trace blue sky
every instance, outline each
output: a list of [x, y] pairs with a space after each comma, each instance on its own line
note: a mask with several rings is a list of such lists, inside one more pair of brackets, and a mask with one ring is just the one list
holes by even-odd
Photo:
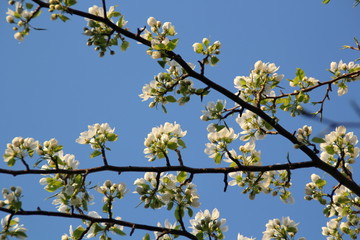
[[[51, 22], [46, 12], [32, 24], [37, 27], [46, 28], [46, 31], [34, 31], [21, 43], [15, 40], [10, 25], [5, 22], [5, 13], [8, 7], [5, 1], [0, 1], [0, 27], [1, 31], [0, 58], [0, 110], [2, 114], [0, 121], [0, 145], [4, 152], [7, 143], [17, 136], [32, 137], [40, 141], [44, 141], [54, 137], [64, 146], [64, 152], [75, 154], [81, 168], [101, 165], [100, 158], [89, 159], [90, 148], [74, 143], [79, 133], [86, 130], [89, 124], [108, 122], [120, 136], [118, 142], [110, 144], [112, 150], [109, 154], [110, 164], [117, 165], [160, 166], [165, 162], [148, 163], [143, 154], [143, 140], [153, 127], [167, 122], [179, 122], [188, 133], [185, 139], [188, 148], [182, 151], [186, 165], [197, 167], [217, 167], [203, 152], [206, 141], [206, 123], [200, 120], [201, 111], [207, 102], [223, 98], [214, 91], [202, 102], [196, 98], [186, 106], [168, 105], [168, 114], [164, 114], [161, 110], [151, 109], [138, 96], [143, 85], [151, 81], [161, 69], [157, 63], [144, 53], [147, 48], [131, 41], [129, 50], [123, 53], [118, 50], [116, 55], [99, 58], [93, 48], [86, 46], [86, 36], [80, 34], [87, 21], [78, 17], [72, 17], [67, 23]], [[188, 61], [195, 63], [199, 59], [190, 46], [205, 37], [222, 42], [222, 47], [219, 66], [206, 69], [206, 76], [233, 91], [233, 78], [239, 75], [247, 75], [256, 61], [273, 62], [280, 67], [279, 73], [285, 74], [285, 78], [293, 78], [297, 67], [304, 69], [307, 75], [325, 81], [332, 77], [326, 70], [332, 61], [351, 61], [359, 57], [355, 51], [342, 50], [340, 46], [353, 44], [353, 37], [360, 38], [357, 25], [360, 20], [359, 8], [353, 8], [352, 0], [343, 1], [334, 0], [328, 5], [323, 5], [320, 0], [289, 1], [285, 0], [229, 1], [137, 1], [109, 1], [108, 5], [119, 5], [118, 10], [124, 15], [130, 29], [134, 30], [145, 25], [148, 17], [152, 16], [163, 22], [169, 21], [174, 24], [180, 40], [176, 51]], [[229, 231], [226, 239], [235, 239], [238, 232], [246, 236], [261, 239], [267, 220], [289, 216], [299, 223], [300, 235], [312, 239], [321, 239], [321, 229], [326, 223], [320, 204], [303, 200], [304, 185], [309, 182], [311, 173], [320, 171], [299, 170], [293, 173], [295, 204], [286, 205], [276, 198], [264, 194], [251, 201], [237, 188], [230, 188], [223, 194], [222, 175], [195, 176], [202, 203], [200, 210], [218, 208], [222, 216], [228, 220]], [[155, 211], [138, 207], [138, 195], [130, 194], [116, 206], [119, 215], [125, 220], [155, 225], [159, 221], [163, 223], [166, 217], [173, 222], [173, 214], [165, 211]], [[77, 226], [81, 222], [52, 218], [39, 217], [33, 218], [21, 217], [28, 230], [29, 239], [57, 239], [68, 230], [68, 223]], [[35, 209], [38, 205], [45, 209], [51, 209], [44, 199], [49, 196], [38, 183], [40, 176], [24, 176], [20, 177], [0, 176], [0, 188], [18, 185], [23, 186], [26, 201], [24, 209]], [[326, 104], [324, 116], [337, 121], [348, 121], [359, 122], [359, 115], [351, 107], [351, 100], [360, 104], [358, 93], [359, 83], [352, 83], [347, 95], [339, 98], [335, 90], [331, 95], [331, 101]], [[285, 162], [288, 150], [295, 161], [306, 160], [305, 156], [292, 149], [291, 145], [279, 137], [268, 137], [257, 145], [262, 152], [263, 164]], [[327, 126], [305, 118], [293, 118], [283, 113], [281, 123], [292, 132], [306, 124], [314, 125], [314, 134], [320, 134]], [[91, 177], [92, 183], [101, 183], [111, 175], [116, 182], [125, 182], [132, 191], [132, 182], [143, 174], [106, 175], [96, 174]], [[80, 1], [79, 8], [84, 10], [93, 5], [101, 5], [100, 1]], [[322, 98], [323, 91], [317, 91], [314, 100]], [[144, 232], [136, 231], [135, 239], [140, 239]], [[360, 129], [349, 129], [359, 135]], [[289, 87], [285, 79], [281, 86]], [[355, 167], [355, 178], [360, 179]], [[5, 167], [5, 163], [0, 163], [0, 167]], [[228, 106], [234, 105], [228, 101]]]

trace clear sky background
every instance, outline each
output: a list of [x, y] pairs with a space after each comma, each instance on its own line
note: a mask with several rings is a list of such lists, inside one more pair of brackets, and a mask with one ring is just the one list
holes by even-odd
[[[10, 25], [5, 22], [6, 1], [0, 1], [0, 8], [0, 145], [3, 152], [7, 143], [17, 136], [32, 137], [42, 142], [54, 137], [64, 146], [64, 152], [74, 154], [81, 163], [80, 168], [97, 166], [101, 164], [100, 158], [89, 159], [91, 148], [74, 143], [80, 132], [87, 130], [89, 124], [107, 122], [116, 129], [120, 140], [109, 145], [113, 150], [108, 154], [109, 164], [123, 166], [164, 166], [164, 160], [148, 163], [143, 154], [143, 141], [152, 128], [167, 121], [180, 123], [189, 134], [184, 139], [188, 147], [182, 151], [185, 164], [194, 167], [218, 167], [203, 152], [207, 138], [206, 127], [208, 123], [200, 120], [201, 111], [208, 100], [215, 101], [222, 97], [214, 91], [202, 102], [196, 98], [182, 108], [174, 104], [168, 106], [168, 114], [164, 114], [161, 110], [151, 109], [138, 96], [143, 85], [151, 81], [156, 74], [162, 70], [157, 63], [144, 53], [148, 48], [131, 41], [129, 50], [123, 53], [118, 50], [116, 55], [99, 58], [93, 48], [85, 45], [87, 37], [81, 34], [86, 23], [84, 19], [74, 16], [65, 24], [59, 21], [51, 22], [47, 12], [33, 22], [34, 26], [48, 29], [44, 31], [34, 31], [21, 43], [15, 40]], [[129, 1], [110, 1], [108, 5], [119, 5], [118, 9], [125, 17], [131, 30], [144, 26], [148, 17], [152, 16], [163, 22], [169, 21], [174, 24], [180, 41], [176, 50], [188, 61], [195, 63], [199, 59], [192, 49], [192, 43], [201, 41], [203, 37], [221, 41], [222, 49], [218, 66], [206, 69], [206, 75], [214, 81], [234, 91], [233, 78], [239, 75], [247, 75], [256, 61], [273, 62], [280, 67], [279, 73], [285, 74], [285, 78], [293, 78], [297, 67], [303, 68], [307, 75], [326, 82], [332, 75], [326, 71], [332, 61], [352, 61], [360, 56], [354, 51], [341, 49], [341, 45], [353, 45], [353, 37], [359, 37], [360, 8], [353, 8], [353, 0], [334, 0], [328, 5], [321, 4], [321, 0], [291, 1], [287, 0], [227, 1], [202, 0], [196, 1], [147, 1], [133, 0]], [[194, 181], [197, 185], [202, 203], [201, 210], [218, 208], [222, 217], [227, 218], [229, 229], [225, 239], [236, 239], [237, 233], [261, 239], [267, 220], [287, 216], [300, 223], [298, 237], [304, 236], [308, 239], [323, 239], [320, 228], [326, 224], [320, 204], [303, 200], [304, 187], [313, 172], [325, 176], [319, 171], [300, 170], [293, 172], [295, 204], [285, 205], [276, 197], [261, 195], [251, 202], [236, 186], [223, 193], [223, 175], [195, 176]], [[31, 210], [39, 206], [43, 209], [52, 210], [51, 200], [44, 200], [49, 196], [37, 182], [42, 176], [0, 176], [0, 188], [21, 185], [24, 190], [24, 209]], [[173, 222], [173, 214], [166, 211], [157, 211], [136, 207], [139, 202], [137, 195], [130, 193], [116, 204], [116, 214], [125, 220], [154, 225], [159, 221], [163, 223], [166, 218]], [[63, 233], [68, 233], [68, 224], [79, 225], [80, 221], [41, 217], [20, 217], [28, 230], [29, 239], [59, 239]], [[345, 121], [360, 122], [359, 114], [351, 106], [351, 100], [360, 104], [359, 83], [351, 83], [348, 95], [339, 98], [334, 90], [331, 94], [331, 101], [325, 105], [325, 117], [341, 122]], [[290, 152], [293, 162], [307, 160], [304, 155], [294, 150], [288, 142], [277, 136], [270, 136], [256, 145], [262, 152], [264, 164], [286, 162], [286, 153]], [[328, 126], [306, 118], [292, 118], [287, 114], [281, 114], [281, 123], [291, 132], [306, 124], [314, 126], [314, 135], [321, 136]], [[132, 182], [143, 174], [118, 174], [107, 173], [91, 175], [92, 182], [102, 184], [103, 180], [112, 177], [114, 182], [126, 182], [130, 191], [134, 190]], [[89, 6], [100, 5], [102, 1], [88, 0], [79, 0], [81, 9], [86, 11]], [[312, 100], [321, 100], [324, 91], [317, 91]], [[136, 231], [134, 239], [140, 239], [146, 232]], [[98, 210], [101, 195], [94, 193], [98, 200], [93, 209]], [[358, 164], [353, 175], [359, 181]], [[348, 128], [359, 135], [360, 129]], [[288, 88], [288, 83], [285, 79], [281, 86]], [[239, 131], [234, 121], [228, 121]], [[0, 167], [5, 168], [6, 164], [2, 162]], [[234, 104], [228, 101], [228, 108]], [[23, 169], [19, 164], [14, 168]], [[237, 145], [243, 144], [238, 140]]]

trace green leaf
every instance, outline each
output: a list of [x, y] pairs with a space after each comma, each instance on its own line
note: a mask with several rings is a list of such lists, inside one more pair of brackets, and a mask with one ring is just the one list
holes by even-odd
[[65, 21], [69, 20], [69, 18], [61, 14], [59, 14], [58, 16], [63, 22], [67, 22]]
[[119, 17], [121, 15], [120, 12], [119, 12], [113, 11], [115, 12], [111, 12], [111, 14], [107, 17], [110, 18], [115, 17]]
[[150, 236], [147, 232], [146, 235], [141, 239], [144, 240], [150, 240]]
[[157, 61], [162, 68], [165, 68], [166, 64], [166, 61], [162, 60], [161, 61]]
[[323, 4], [327, 4], [331, 1], [329, 0], [323, 0], [322, 2]]
[[17, 231], [15, 232], [14, 233], [14, 237], [21, 239], [23, 239], [27, 238], [27, 234], [25, 232], [21, 231]]
[[27, 9], [32, 9], [33, 5], [34, 4], [29, 3], [25, 3], [27, 4], [25, 5]]
[[171, 51], [175, 49], [177, 45], [179, 39], [174, 39], [170, 41], [166, 46], [166, 50]]
[[173, 208], [174, 202], [169, 202], [167, 205], [167, 210], [171, 210]]
[[193, 215], [193, 210], [191, 208], [187, 207], [188, 212], [188, 216], [191, 218]]
[[176, 219], [177, 220], [178, 220], [182, 219], [184, 215], [184, 211], [182, 207], [178, 207], [180, 206], [178, 205], [175, 210], [174, 215]]
[[118, 135], [114, 133], [109, 133], [107, 136], [107, 140], [110, 141], [116, 141], [118, 139]]
[[182, 148], [186, 148], [185, 142], [181, 139], [178, 139], [178, 143]]
[[168, 96], [164, 99], [166, 99], [166, 101], [171, 102], [176, 102], [177, 101], [175, 97], [173, 96]]
[[36, 12], [33, 16], [33, 18], [38, 17], [41, 13], [43, 11], [40, 10]]
[[220, 101], [219, 100], [216, 104], [216, 110], [220, 112], [221, 111], [222, 111], [224, 107], [222, 102]]
[[216, 164], [220, 164], [222, 159], [222, 157], [220, 153], [216, 153], [215, 158], [214, 156], [214, 160]]
[[15, 162], [16, 162], [15, 159], [16, 158], [11, 158], [7, 163], [8, 166], [14, 166]]
[[76, 238], [74, 239], [79, 239], [82, 234], [85, 230], [82, 226], [77, 227], [73, 232], [73, 236]]
[[177, 181], [180, 183], [184, 182], [186, 180], [187, 176], [187, 172], [181, 171], [177, 176]]
[[335, 153], [333, 146], [329, 145], [325, 147], [326, 152], [331, 155]]
[[94, 151], [94, 152], [90, 154], [90, 158], [93, 158], [98, 156], [101, 155], [101, 152], [97, 150]]
[[199, 240], [203, 240], [204, 239], [203, 232], [198, 232], [196, 235], [197, 239]]
[[105, 203], [102, 208], [102, 210], [104, 213], [108, 213], [109, 211], [109, 204], [107, 203]]
[[121, 51], [126, 51], [127, 49], [130, 45], [131, 44], [127, 41], [122, 41], [122, 43], [120, 47]]
[[169, 143], [168, 142], [167, 147], [172, 150], [173, 150], [177, 149], [178, 145], [177, 143], [173, 142]]
[[65, 0], [64, 2], [66, 6], [71, 6], [76, 4], [78, 2], [75, 0]]
[[112, 231], [117, 234], [121, 236], [125, 236], [126, 234], [121, 230], [118, 228], [114, 227], [110, 229], [112, 230]]
[[326, 180], [322, 179], [318, 179], [315, 183], [317, 187], [321, 188], [326, 185]]
[[162, 110], [165, 112], [163, 113], [167, 113], [166, 107], [163, 105], [162, 106]]
[[314, 138], [313, 137], [311, 141], [315, 143], [325, 143], [326, 142], [323, 138], [315, 137]]
[[210, 60], [210, 64], [213, 66], [217, 64], [220, 60], [215, 56], [211, 56]]

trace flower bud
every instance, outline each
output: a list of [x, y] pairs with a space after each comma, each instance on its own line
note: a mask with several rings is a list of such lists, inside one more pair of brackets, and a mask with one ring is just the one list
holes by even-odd
[[104, 187], [105, 185], [108, 189], [109, 188], [112, 186], [112, 182], [110, 180], [106, 180], [104, 183]]
[[19, 32], [17, 32], [14, 34], [14, 38], [19, 41], [23, 41], [24, 39], [23, 35]]
[[208, 46], [210, 42], [208, 38], [204, 38], [203, 37], [202, 42], [205, 46]]
[[50, 16], [51, 20], [56, 20], [58, 16], [57, 14], [51, 14], [51, 18]]
[[152, 59], [157, 59], [161, 58], [162, 55], [161, 52], [157, 51], [153, 51], [151, 55]]
[[201, 53], [203, 50], [203, 45], [200, 43], [195, 43], [191, 46], [193, 46], [195, 52], [197, 53]]
[[154, 27], [157, 23], [156, 19], [153, 17], [149, 17], [147, 21], [147, 23], [150, 27]]
[[6, 21], [9, 23], [14, 23], [15, 21], [14, 22], [14, 17], [10, 15], [9, 14], [6, 18]]

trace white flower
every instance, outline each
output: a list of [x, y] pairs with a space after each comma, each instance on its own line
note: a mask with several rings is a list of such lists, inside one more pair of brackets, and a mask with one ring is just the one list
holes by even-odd
[[21, 32], [17, 32], [14, 34], [14, 38], [19, 41], [23, 41], [24, 39], [24, 37], [22, 33]]
[[210, 211], [206, 209], [203, 213], [202, 211], [198, 212], [195, 216], [195, 218], [190, 220], [191, 228], [193, 229], [192, 233], [196, 235], [199, 232], [203, 232], [204, 234], [208, 234], [215, 235], [219, 232], [224, 232], [228, 230], [228, 227], [223, 225], [226, 223], [226, 219], [223, 218], [219, 220], [219, 216], [220, 216], [219, 212], [215, 207], [210, 215]]
[[174, 36], [176, 34], [175, 29], [171, 22], [165, 22], [162, 27], [162, 28], [164, 32], [165, 33], [171, 36]]
[[8, 15], [6, 18], [6, 21], [9, 23], [14, 23], [14, 17], [12, 15]]
[[238, 234], [237, 239], [238, 240], [255, 240], [255, 238], [249, 238], [244, 236], [240, 234]]
[[162, 57], [162, 56], [161, 52], [157, 51], [153, 51], [151, 55], [152, 59], [158, 59]]
[[275, 219], [269, 220], [267, 224], [266, 225], [266, 231], [263, 232], [263, 236], [262, 240], [279, 239], [289, 239], [288, 235], [289, 236], [293, 237], [297, 232], [298, 230], [297, 226], [298, 224], [296, 223], [288, 217], [283, 217], [281, 221], [279, 219]]
[[[174, 239], [170, 236], [172, 235], [164, 234], [164, 232], [156, 232], [155, 230], [154, 234], [156, 239], [167, 240]], [[171, 224], [168, 220], [167, 218], [164, 223], [164, 227], [168, 229], [175, 229], [177, 224], [176, 222], [173, 224]], [[158, 221], [157, 226], [162, 228], [163, 226]]]
[[199, 43], [195, 43], [191, 46], [193, 46], [194, 52], [199, 53], [201, 53], [203, 50], [203, 44]]
[[147, 20], [147, 24], [151, 27], [155, 27], [157, 23], [157, 20], [153, 17], [149, 17]]

